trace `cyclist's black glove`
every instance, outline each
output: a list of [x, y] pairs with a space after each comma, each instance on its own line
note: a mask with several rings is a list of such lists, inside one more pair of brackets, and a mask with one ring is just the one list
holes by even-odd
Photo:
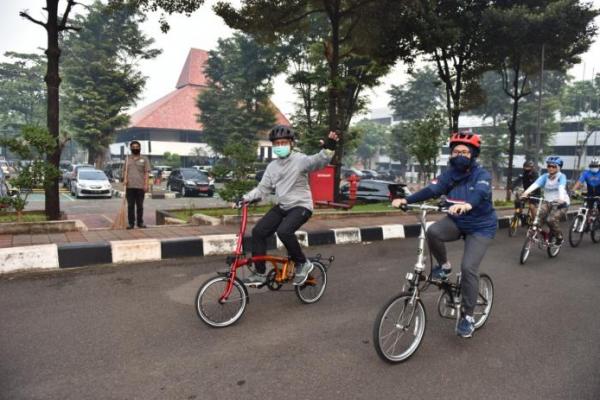
[[324, 140], [324, 143], [322, 147], [325, 149], [331, 150], [335, 150], [337, 146], [337, 141], [328, 137]]

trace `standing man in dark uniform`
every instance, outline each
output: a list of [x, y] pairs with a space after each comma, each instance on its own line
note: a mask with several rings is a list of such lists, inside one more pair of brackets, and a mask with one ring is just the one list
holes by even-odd
[[136, 221], [138, 228], [147, 228], [143, 221], [143, 205], [145, 194], [148, 190], [148, 178], [150, 170], [150, 163], [147, 157], [141, 155], [141, 146], [139, 142], [134, 140], [130, 144], [131, 155], [127, 158], [125, 179], [126, 195], [128, 206], [128, 225], [127, 229], [133, 229]]

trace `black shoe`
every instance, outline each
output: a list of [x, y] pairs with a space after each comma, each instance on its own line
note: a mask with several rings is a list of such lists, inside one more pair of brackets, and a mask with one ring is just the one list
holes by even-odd
[[147, 227], [146, 225], [142, 223], [143, 224], [138, 224], [138, 228], [144, 229], [142, 228], [147, 228]]
[[129, 225], [125, 228], [128, 230], [134, 229], [134, 225]]
[[563, 237], [556, 237], [555, 241], [555, 245], [558, 246], [562, 245], [563, 241]]

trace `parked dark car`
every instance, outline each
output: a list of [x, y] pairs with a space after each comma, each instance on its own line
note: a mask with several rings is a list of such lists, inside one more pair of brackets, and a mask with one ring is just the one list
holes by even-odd
[[[395, 183], [391, 181], [364, 179], [359, 181], [356, 196], [356, 200], [358, 203], [389, 202], [391, 199], [390, 193], [388, 185]], [[349, 199], [349, 193], [350, 183], [344, 183], [340, 189], [342, 199], [347, 200]], [[408, 196], [408, 189], [404, 188]]]
[[207, 172], [199, 171], [193, 168], [182, 168], [180, 169], [174, 169], [169, 175], [166, 186], [167, 190], [179, 192], [183, 197], [193, 195], [204, 194], [209, 197], [214, 196], [214, 185], [209, 182], [209, 178]]

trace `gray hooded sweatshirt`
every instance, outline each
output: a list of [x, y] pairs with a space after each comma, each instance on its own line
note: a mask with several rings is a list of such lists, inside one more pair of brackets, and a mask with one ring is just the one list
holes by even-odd
[[268, 195], [275, 189], [278, 204], [282, 209], [287, 210], [300, 206], [308, 209], [312, 211], [313, 207], [312, 197], [308, 181], [308, 173], [312, 171], [320, 169], [326, 166], [334, 155], [332, 150], [323, 149], [319, 153], [310, 156], [297, 152], [292, 152], [288, 157], [281, 159], [276, 159], [269, 163], [261, 180], [258, 186], [244, 196], [245, 201], [251, 201], [263, 198]]

